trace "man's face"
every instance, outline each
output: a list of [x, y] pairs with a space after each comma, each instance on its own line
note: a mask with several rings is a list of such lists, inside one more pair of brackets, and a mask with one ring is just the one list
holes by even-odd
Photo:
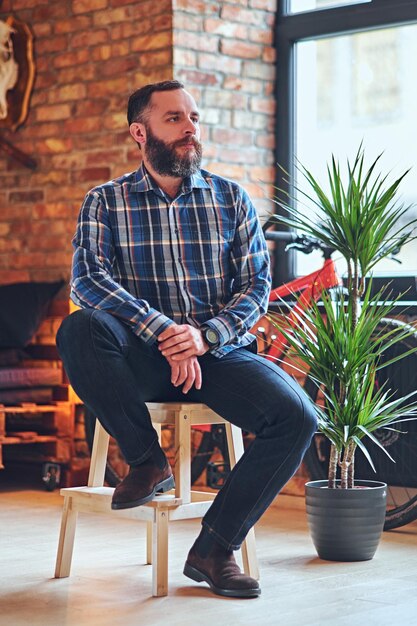
[[146, 120], [143, 124], [139, 124], [144, 139], [141, 143], [145, 164], [149, 163], [155, 171], [161, 175], [183, 178], [192, 174], [200, 168], [202, 155], [202, 147], [200, 141], [199, 115], [195, 101], [184, 89], [162, 92], [155, 92], [152, 96], [150, 109], [146, 112]]

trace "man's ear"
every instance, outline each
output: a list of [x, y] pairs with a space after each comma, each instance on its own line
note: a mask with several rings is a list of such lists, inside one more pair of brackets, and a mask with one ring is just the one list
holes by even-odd
[[129, 129], [131, 135], [134, 140], [141, 145], [144, 145], [146, 142], [146, 130], [144, 125], [138, 122], [132, 122], [134, 123], [130, 124]]

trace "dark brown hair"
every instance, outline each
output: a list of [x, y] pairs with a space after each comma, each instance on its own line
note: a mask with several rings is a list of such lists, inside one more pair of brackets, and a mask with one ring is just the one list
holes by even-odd
[[138, 89], [130, 95], [128, 103], [127, 114], [127, 118], [129, 126], [133, 122], [144, 122], [144, 112], [150, 104], [151, 97], [154, 92], [168, 91], [180, 89], [184, 89], [184, 84], [176, 80], [171, 80], [148, 84]]

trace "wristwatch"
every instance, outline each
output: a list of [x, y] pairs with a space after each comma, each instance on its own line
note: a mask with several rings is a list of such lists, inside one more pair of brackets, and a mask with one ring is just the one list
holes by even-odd
[[220, 342], [220, 336], [217, 330], [209, 326], [204, 326], [203, 324], [200, 328], [204, 339], [210, 349], [214, 348], [218, 346]]

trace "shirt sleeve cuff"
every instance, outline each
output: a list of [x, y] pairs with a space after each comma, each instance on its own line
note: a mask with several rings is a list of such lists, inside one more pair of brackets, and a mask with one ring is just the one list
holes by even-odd
[[236, 336], [236, 332], [234, 328], [230, 325], [224, 317], [220, 316], [216, 316], [216, 317], [204, 322], [204, 326], [207, 326], [217, 331], [219, 338], [219, 343], [216, 349], [232, 341]]
[[167, 328], [174, 323], [171, 319], [154, 309], [152, 309], [145, 317], [141, 317], [141, 319], [134, 328], [134, 331], [146, 344], [151, 345], [157, 341], [157, 337]]

